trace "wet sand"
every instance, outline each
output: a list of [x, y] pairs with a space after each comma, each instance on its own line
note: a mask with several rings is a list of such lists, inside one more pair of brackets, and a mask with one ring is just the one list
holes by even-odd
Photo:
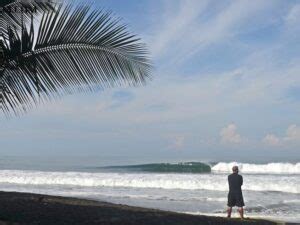
[[203, 225], [251, 225], [274, 225], [279, 223], [265, 220], [254, 220], [247, 219], [242, 221], [239, 219], [230, 219], [219, 217], [197, 216], [145, 208], [135, 207], [81, 199], [42, 195], [12, 192], [0, 192], [0, 225], [13, 224], [11, 225], [21, 224], [62, 225], [60, 224], [81, 225], [92, 225], [96, 224], [111, 225]]

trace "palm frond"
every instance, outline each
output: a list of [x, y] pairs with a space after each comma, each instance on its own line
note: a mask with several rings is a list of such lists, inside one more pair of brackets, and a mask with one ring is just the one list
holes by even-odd
[[7, 35], [6, 31], [8, 26], [13, 26], [17, 28], [17, 29], [21, 28], [22, 22], [26, 23], [31, 20], [31, 15], [34, 14], [38, 15], [48, 10], [55, 10], [55, 5], [59, 4], [53, 0], [1, 0], [0, 5], [1, 12], [0, 17], [0, 34]]
[[33, 48], [32, 28], [23, 30], [20, 39], [10, 27], [9, 34], [9, 44], [6, 48], [6, 55], [10, 54], [8, 63], [1, 80], [7, 91], [2, 104], [4, 111], [19, 110], [23, 111], [37, 104], [40, 100], [45, 101], [66, 94], [82, 91], [92, 91], [101, 88], [111, 87], [117, 85], [129, 85], [133, 86], [143, 84], [150, 78], [151, 66], [146, 47], [136, 36], [129, 33], [126, 26], [121, 24], [119, 19], [114, 19], [110, 12], [98, 11], [91, 11], [89, 6], [79, 6], [74, 9], [69, 5], [65, 7], [59, 6], [57, 10], [44, 12], [37, 35], [35, 46]]

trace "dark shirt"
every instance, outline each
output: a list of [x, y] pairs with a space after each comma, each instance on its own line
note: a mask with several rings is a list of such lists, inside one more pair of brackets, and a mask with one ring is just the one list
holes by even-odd
[[228, 176], [229, 189], [229, 193], [242, 193], [241, 187], [243, 184], [243, 177], [240, 175], [236, 173], [232, 173], [232, 174]]

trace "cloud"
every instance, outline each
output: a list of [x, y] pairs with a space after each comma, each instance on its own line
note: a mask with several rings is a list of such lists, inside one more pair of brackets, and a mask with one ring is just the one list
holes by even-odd
[[300, 141], [300, 127], [296, 126], [298, 125], [293, 124], [289, 126], [286, 132], [286, 137], [284, 137], [284, 141]]
[[279, 139], [276, 135], [272, 134], [268, 134], [262, 139], [264, 140], [262, 140], [264, 144], [275, 146], [279, 145], [280, 143], [280, 137]]
[[[243, 30], [248, 28], [247, 23], [250, 21], [256, 21], [260, 14], [266, 14], [263, 12], [271, 9], [277, 4], [264, 1], [234, 1], [225, 4], [221, 3], [216, 6], [213, 2], [193, 0], [183, 0], [176, 4], [169, 4], [162, 13], [165, 17], [161, 18], [162, 22], [156, 24], [156, 32], [151, 43], [151, 51], [156, 58], [165, 59], [170, 63], [167, 65], [174, 65], [174, 63], [181, 63], [186, 61], [196, 54], [213, 44], [224, 43], [236, 38]], [[258, 21], [255, 26], [259, 25]]]
[[230, 143], [237, 144], [242, 142], [242, 140], [241, 136], [237, 131], [237, 127], [233, 122], [222, 129], [220, 133], [221, 138], [221, 142], [224, 143]]
[[168, 149], [179, 150], [183, 148], [185, 144], [185, 136], [181, 135], [176, 135], [172, 137], [171, 138], [171, 142], [172, 142], [168, 147]]
[[268, 134], [263, 138], [262, 142], [265, 144], [273, 146], [278, 146], [283, 144], [296, 143], [300, 142], [300, 127], [294, 124], [293, 124], [289, 126], [286, 131], [286, 135], [282, 137], [279, 137], [273, 134]]
[[165, 53], [171, 45], [175, 42], [180, 42], [182, 36], [187, 30], [196, 20], [200, 13], [205, 9], [207, 5], [207, 1], [189, 0], [182, 0], [177, 4], [166, 4], [164, 15], [165, 13], [164, 22], [159, 27], [157, 34], [151, 46], [152, 51], [153, 55], [158, 56]]
[[291, 8], [289, 12], [285, 18], [286, 23], [289, 25], [298, 25], [300, 17], [300, 4], [296, 4], [298, 5], [295, 5]]

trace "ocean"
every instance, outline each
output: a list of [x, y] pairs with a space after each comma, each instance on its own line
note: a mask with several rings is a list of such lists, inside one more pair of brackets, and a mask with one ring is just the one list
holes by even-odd
[[[81, 163], [77, 160], [52, 160], [31, 158], [2, 157], [0, 161], [0, 191], [12, 191], [76, 197], [151, 208], [194, 214], [201, 214], [219, 216], [226, 216], [226, 208], [228, 188], [227, 177], [233, 165], [239, 165], [240, 173], [244, 179], [243, 192], [246, 206], [245, 211], [246, 217], [260, 217], [295, 222], [300, 222], [300, 163], [292, 163], [282, 162], [259, 164], [235, 162], [197, 162], [165, 163], [145, 163], [130, 165], [122, 164], [120, 167], [120, 162], [111, 164], [107, 161], [95, 165], [94, 161]], [[238, 216], [235, 209], [233, 216]]]

